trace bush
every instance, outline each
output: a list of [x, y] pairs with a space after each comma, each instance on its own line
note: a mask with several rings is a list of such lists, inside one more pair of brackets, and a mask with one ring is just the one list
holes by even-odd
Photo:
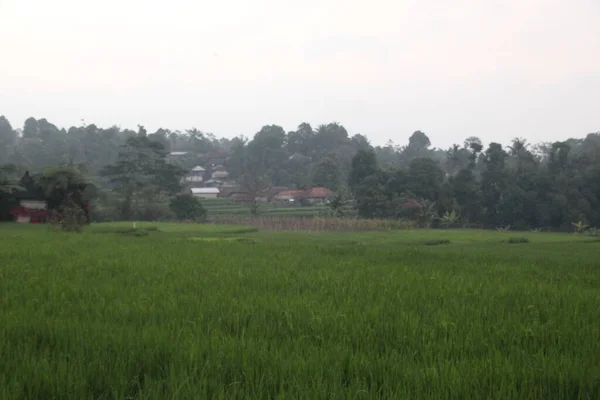
[[197, 221], [201, 221], [206, 220], [207, 212], [200, 201], [197, 198], [190, 194], [181, 194], [172, 199], [169, 206], [170, 210], [174, 213], [175, 217], [180, 220]]
[[526, 243], [530, 243], [529, 239], [527, 238], [511, 238], [508, 240], [508, 244], [515, 244]]
[[171, 210], [166, 204], [160, 203], [148, 203], [144, 204], [141, 204], [135, 211], [136, 220], [145, 221], [162, 221], [169, 220], [173, 218], [174, 214]]
[[598, 228], [588, 228], [587, 230], [583, 232], [584, 235], [589, 236], [596, 237], [600, 236], [600, 229]]
[[53, 230], [61, 230], [65, 232], [74, 232], [78, 233], [82, 232], [87, 221], [85, 211], [77, 205], [73, 203], [70, 203], [61, 208], [60, 215], [56, 214], [53, 215], [50, 220], [50, 228]]

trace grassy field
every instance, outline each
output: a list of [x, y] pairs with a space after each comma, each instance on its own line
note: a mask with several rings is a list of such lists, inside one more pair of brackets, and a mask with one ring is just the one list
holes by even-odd
[[[350, 399], [384, 398], [393, 399], [447, 398], [463, 399], [600, 399], [600, 242], [596, 239], [563, 234], [428, 230], [319, 234], [260, 232], [248, 227], [172, 224], [137, 224], [133, 233], [130, 223], [93, 225], [83, 234], [52, 233], [45, 226], [0, 225], [0, 399], [249, 399], [253, 398]], [[531, 243], [508, 244], [510, 237], [526, 237]]]

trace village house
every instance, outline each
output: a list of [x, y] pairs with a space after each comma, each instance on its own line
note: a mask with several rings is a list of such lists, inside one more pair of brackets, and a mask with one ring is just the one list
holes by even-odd
[[334, 194], [332, 191], [323, 187], [314, 188], [303, 190], [286, 190], [279, 192], [275, 197], [274, 195], [274, 200], [280, 202], [308, 204], [318, 204], [326, 202], [326, 200]]
[[229, 174], [225, 168], [225, 167], [221, 165], [218, 165], [214, 167], [213, 166], [211, 179], [216, 180], [224, 180], [228, 179], [229, 175]]
[[27, 191], [14, 193], [14, 198], [18, 201], [18, 205], [13, 208], [11, 212], [16, 223], [42, 223], [47, 222], [49, 215], [48, 205], [46, 200], [42, 195]]
[[187, 183], [199, 183], [203, 182], [204, 178], [205, 169], [204, 168], [200, 166], [195, 166], [183, 179], [183, 181]]

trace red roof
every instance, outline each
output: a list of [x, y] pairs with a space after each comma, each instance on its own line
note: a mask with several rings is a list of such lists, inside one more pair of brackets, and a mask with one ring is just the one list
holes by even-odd
[[402, 203], [402, 207], [407, 208], [420, 208], [421, 206], [421, 205], [417, 200], [413, 199], [410, 199]]
[[306, 191], [305, 193], [305, 197], [312, 198], [327, 198], [331, 196], [332, 192], [329, 190], [323, 187], [316, 187], [318, 188], [313, 188]]
[[286, 191], [279, 192], [278, 196], [283, 197], [302, 197], [305, 191], [301, 190], [284, 190]]

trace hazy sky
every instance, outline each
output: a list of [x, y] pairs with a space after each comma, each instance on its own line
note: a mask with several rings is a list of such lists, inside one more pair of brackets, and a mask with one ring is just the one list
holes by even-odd
[[134, 129], [142, 123], [150, 132], [160, 127], [183, 130], [192, 127], [221, 136], [252, 135], [264, 124], [278, 124], [290, 131], [303, 121], [316, 125], [336, 120], [353, 133], [364, 133], [377, 145], [391, 139], [402, 145], [415, 129], [426, 132], [437, 147], [446, 147], [471, 135], [506, 143], [517, 135], [535, 141], [552, 141], [600, 130], [600, 0], [306, 0], [298, 1], [276, 0], [0, 0], [0, 114], [6, 115], [15, 127], [21, 127], [26, 117], [46, 118], [60, 127], [80, 124], [80, 119], [102, 126], [114, 125]]

